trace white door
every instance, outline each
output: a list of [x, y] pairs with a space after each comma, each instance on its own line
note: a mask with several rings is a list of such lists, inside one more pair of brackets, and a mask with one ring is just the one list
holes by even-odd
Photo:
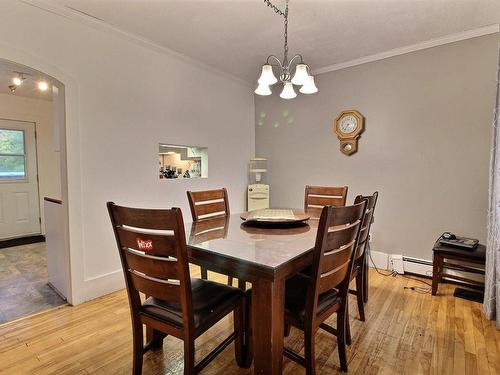
[[35, 123], [7, 120], [0, 120], [0, 239], [12, 238], [40, 234], [40, 214], [37, 175]]

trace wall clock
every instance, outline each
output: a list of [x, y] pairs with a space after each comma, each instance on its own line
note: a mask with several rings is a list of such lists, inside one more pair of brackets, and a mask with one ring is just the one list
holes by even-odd
[[357, 142], [360, 134], [364, 129], [364, 118], [358, 111], [352, 110], [345, 111], [342, 111], [336, 118], [334, 122], [334, 129], [340, 142], [340, 151], [346, 155], [351, 155], [357, 151]]

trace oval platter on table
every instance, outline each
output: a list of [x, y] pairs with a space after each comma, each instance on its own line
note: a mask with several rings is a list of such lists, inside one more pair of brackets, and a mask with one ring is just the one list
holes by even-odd
[[263, 209], [243, 213], [239, 215], [246, 225], [263, 226], [285, 227], [292, 226], [303, 225], [310, 217], [310, 215], [302, 210], [294, 209]]

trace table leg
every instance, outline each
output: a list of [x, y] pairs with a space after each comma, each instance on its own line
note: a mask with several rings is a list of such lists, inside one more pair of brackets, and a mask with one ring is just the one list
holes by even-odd
[[433, 265], [432, 286], [432, 295], [436, 295], [437, 294], [438, 284], [440, 276], [440, 257], [434, 253], [433, 258]]
[[284, 325], [284, 280], [276, 280], [274, 283], [266, 280], [261, 280], [252, 283], [252, 315], [253, 337], [254, 374], [277, 375], [282, 373], [283, 357]]
[[363, 268], [364, 266], [363, 273], [363, 298], [365, 303], [369, 302], [368, 301], [368, 282], [369, 270], [368, 259], [368, 255], [365, 249]]

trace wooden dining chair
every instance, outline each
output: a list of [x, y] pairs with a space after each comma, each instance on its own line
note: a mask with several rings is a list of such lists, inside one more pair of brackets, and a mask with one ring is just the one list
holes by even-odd
[[[378, 192], [376, 192], [370, 196], [363, 196], [359, 195], [354, 199], [354, 204], [358, 204], [364, 201], [367, 201], [366, 210], [362, 222], [358, 244], [355, 252], [353, 268], [350, 281], [355, 279], [356, 290], [350, 289], [348, 292], [356, 296], [360, 320], [365, 322], [364, 302], [365, 304], [365, 282], [368, 276], [366, 248], [369, 240], [369, 236], [371, 225], [373, 220], [373, 216], [378, 196]], [[350, 331], [349, 322], [348, 320], [347, 338], [348, 336], [347, 343], [350, 344]]]
[[[219, 217], [228, 217], [230, 214], [229, 203], [227, 190], [224, 188], [212, 190], [192, 192], [187, 190], [187, 194], [193, 222], [197, 222], [201, 220], [212, 219]], [[201, 278], [207, 280], [208, 278], [208, 272], [205, 267], [201, 267]], [[228, 275], [228, 285], [232, 285], [233, 281], [232, 277]]]
[[[315, 374], [315, 347], [314, 340], [316, 331], [320, 328], [336, 336], [341, 370], [347, 372], [346, 347], [346, 323], [348, 319], [347, 303], [349, 283], [355, 251], [357, 247], [362, 220], [366, 207], [366, 200], [360, 203], [346, 207], [337, 207], [327, 206], [323, 208], [320, 218], [310, 276], [300, 273], [287, 280], [285, 290], [285, 324], [293, 326], [304, 331], [305, 349], [305, 358], [285, 347], [284, 355], [306, 368], [306, 375]], [[324, 323], [333, 313], [337, 313], [337, 324], [336, 329]]]
[[[162, 347], [163, 339], [166, 335], [171, 335], [184, 341], [184, 374], [197, 374], [226, 347], [235, 339], [235, 354], [238, 365], [248, 367], [244, 346], [246, 330], [245, 325], [246, 294], [242, 290], [211, 281], [199, 279], [191, 279], [190, 275], [183, 220], [181, 210], [177, 208], [159, 210], [131, 208], [116, 205], [109, 201], [107, 205], [117, 243], [125, 278], [131, 313], [133, 333], [133, 374], [138, 375], [142, 373], [143, 354], [152, 349]], [[232, 311], [234, 319], [234, 332], [229, 336], [195, 366], [194, 340]], [[152, 332], [152, 340], [143, 346], [143, 324]], [[145, 300], [141, 301], [140, 293], [146, 294]]]
[[304, 206], [304, 210], [308, 212], [313, 219], [319, 219], [323, 206], [345, 206], [347, 197], [348, 186], [338, 187], [314, 186], [306, 185], [305, 189]]

